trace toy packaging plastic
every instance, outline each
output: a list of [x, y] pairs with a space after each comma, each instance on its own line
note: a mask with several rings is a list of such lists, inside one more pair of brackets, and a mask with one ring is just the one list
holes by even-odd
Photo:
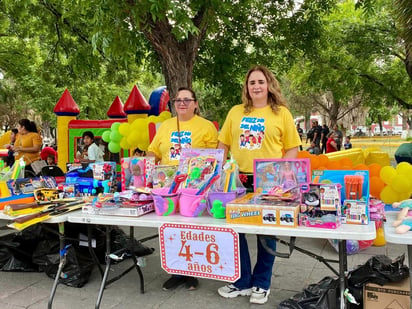
[[298, 188], [300, 184], [306, 183], [310, 182], [310, 160], [306, 158], [304, 159], [258, 159], [254, 160], [254, 178], [255, 182], [254, 187], [254, 193], [270, 194], [274, 190], [278, 191], [279, 190], [286, 191], [291, 190], [294, 188]]
[[158, 188], [169, 187], [173, 184], [174, 177], [177, 171], [177, 166], [165, 165], [155, 165], [153, 169], [153, 188]]
[[130, 187], [138, 188], [141, 187], [153, 187], [153, 179], [152, 174], [155, 164], [155, 157], [132, 157], [128, 158], [121, 158], [121, 187], [123, 191]]
[[339, 184], [308, 184], [304, 185], [301, 185], [301, 201], [299, 219], [299, 225], [310, 227], [330, 228], [334, 229], [341, 225], [341, 211], [340, 188]]
[[342, 211], [341, 215], [342, 223], [357, 224], [369, 224], [369, 171], [355, 170], [315, 170], [313, 173], [313, 183], [328, 183], [339, 184], [342, 186], [341, 193], [341, 199]]
[[228, 223], [239, 224], [245, 224], [284, 227], [297, 227], [298, 223], [299, 202], [295, 202], [263, 199], [261, 194], [253, 193], [249, 193], [244, 196], [231, 201], [226, 204], [226, 220]]

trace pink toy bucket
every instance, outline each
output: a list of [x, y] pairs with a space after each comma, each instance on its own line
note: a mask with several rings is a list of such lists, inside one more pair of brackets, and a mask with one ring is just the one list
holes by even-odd
[[208, 213], [212, 216], [216, 218], [226, 218], [225, 212], [226, 204], [231, 201], [241, 196], [245, 195], [247, 189], [243, 188], [239, 188], [235, 191], [227, 192], [209, 192], [207, 199], [207, 207]]
[[169, 189], [170, 188], [157, 188], [152, 190], [152, 193], [155, 209], [156, 214], [160, 216], [164, 216], [171, 215], [176, 213], [178, 209], [179, 195], [179, 193], [175, 193], [171, 194], [168, 193]]
[[184, 216], [191, 217], [201, 216], [203, 212], [206, 208], [206, 203], [205, 194], [199, 195], [194, 195], [199, 189], [182, 189], [178, 192], [180, 192], [180, 197], [179, 201], [180, 207], [180, 214]]

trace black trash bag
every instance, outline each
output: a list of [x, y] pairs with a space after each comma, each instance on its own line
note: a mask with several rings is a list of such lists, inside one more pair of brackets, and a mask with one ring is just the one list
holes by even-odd
[[348, 274], [348, 287], [349, 291], [359, 303], [358, 305], [354, 304], [350, 304], [349, 308], [352, 309], [363, 308], [363, 288], [366, 283], [371, 283], [383, 285], [389, 282], [397, 282], [409, 277], [409, 268], [404, 264], [405, 254], [402, 255], [393, 260], [384, 255], [377, 255], [372, 257], [364, 264], [359, 266]]
[[115, 228], [111, 230], [111, 251], [114, 252], [120, 250], [124, 248], [128, 248], [127, 252], [128, 252], [127, 256], [131, 256], [132, 251], [138, 257], [140, 257], [152, 254], [156, 249], [148, 247], [141, 242], [135, 239], [133, 239], [131, 243], [130, 235], [127, 235], [124, 231], [119, 228]]
[[59, 260], [55, 261], [49, 257], [57, 254], [57, 258], [60, 248], [60, 244], [58, 240], [49, 238], [50, 239], [46, 239], [39, 241], [35, 251], [33, 252], [32, 261], [37, 265], [38, 265], [40, 270], [44, 272], [45, 268], [51, 265], [60, 263], [59, 262]]
[[[88, 281], [92, 272], [93, 268], [95, 264], [91, 258], [78, 252], [73, 246], [66, 246], [66, 255], [65, 257], [66, 261], [60, 276], [59, 282], [71, 287], [79, 288], [85, 285]], [[55, 254], [50, 254], [46, 256], [49, 260], [44, 267], [44, 271], [50, 278], [54, 279], [57, 273], [59, 265], [60, 258], [59, 253]]]
[[340, 303], [339, 288], [339, 280], [331, 277], [324, 277], [322, 280], [315, 284], [311, 284], [301, 292], [282, 302], [278, 305], [277, 309], [335, 309], [339, 308]]
[[32, 260], [32, 254], [36, 247], [37, 243], [44, 235], [41, 227], [36, 226], [32, 226], [18, 233], [9, 234], [0, 238], [0, 270], [5, 271], [14, 271], [37, 272], [41, 270], [38, 267]]

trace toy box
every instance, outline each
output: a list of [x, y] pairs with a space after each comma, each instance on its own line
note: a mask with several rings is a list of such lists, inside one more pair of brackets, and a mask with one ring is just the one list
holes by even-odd
[[363, 298], [364, 296], [363, 308], [368, 309], [373, 309], [406, 308], [410, 308], [410, 282], [408, 277], [399, 282], [391, 282], [386, 284], [382, 286], [377, 284], [367, 283], [364, 287]]
[[97, 208], [90, 205], [86, 205], [82, 207], [82, 212], [89, 214], [105, 215], [114, 216], [129, 216], [136, 217], [141, 216], [147, 213], [154, 211], [154, 205], [153, 201], [148, 201], [146, 202], [129, 202], [122, 204], [116, 208]]
[[109, 180], [113, 181], [116, 177], [116, 162], [96, 162], [91, 164], [93, 172], [93, 178], [97, 180]]
[[123, 191], [130, 187], [138, 188], [139, 187], [153, 187], [153, 181], [152, 174], [155, 164], [155, 157], [132, 157], [128, 158], [121, 158], [121, 187]]
[[165, 165], [157, 165], [155, 166], [154, 166], [152, 175], [153, 177], [153, 188], [157, 188], [170, 187], [172, 184], [178, 167], [177, 166]]
[[309, 159], [254, 159], [254, 192], [266, 194], [275, 188], [280, 188], [283, 190], [288, 190], [294, 187], [299, 187], [300, 184], [309, 183], [310, 181], [310, 163]]
[[341, 225], [341, 217], [340, 184], [306, 184], [300, 186], [301, 192], [301, 199], [299, 219], [299, 225], [310, 227], [330, 228], [334, 229]]
[[239, 224], [245, 224], [284, 227], [297, 227], [297, 223], [299, 207], [299, 202], [292, 202], [270, 199], [265, 199], [262, 195], [255, 193], [249, 193], [244, 196], [231, 201], [226, 204], [226, 220], [228, 223]]
[[357, 224], [369, 224], [369, 171], [355, 170], [315, 170], [313, 173], [313, 183], [334, 183], [342, 185], [341, 192], [341, 209], [342, 223]]

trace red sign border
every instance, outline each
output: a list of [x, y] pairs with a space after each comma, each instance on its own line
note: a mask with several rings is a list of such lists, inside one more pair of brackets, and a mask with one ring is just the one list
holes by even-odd
[[[235, 256], [238, 255], [239, 257], [239, 248], [238, 233], [231, 228], [214, 226], [194, 225], [190, 224], [186, 224], [164, 223], [159, 228], [159, 240], [161, 255], [161, 264], [163, 269], [167, 272], [173, 274], [177, 274], [204, 278], [231, 282], [235, 282], [240, 276], [240, 263], [239, 265], [240, 258]], [[169, 268], [166, 264], [165, 247], [164, 230], [167, 228], [173, 228], [188, 229], [208, 231], [227, 232], [231, 233], [236, 241], [234, 245], [234, 255], [233, 259], [235, 262], [235, 271], [234, 275], [230, 277], [226, 276], [221, 276], [212, 274], [208, 274], [201, 272], [186, 271], [180, 270], [176, 270]]]

